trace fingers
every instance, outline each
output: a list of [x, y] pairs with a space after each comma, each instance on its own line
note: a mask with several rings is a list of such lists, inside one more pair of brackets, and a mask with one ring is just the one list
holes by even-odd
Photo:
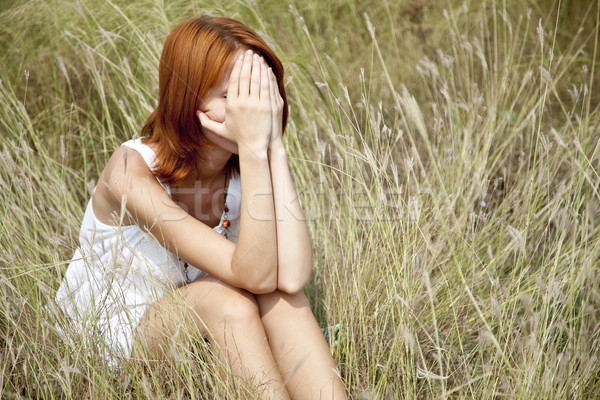
[[275, 104], [277, 100], [278, 91], [278, 87], [276, 79], [273, 72], [271, 68], [269, 68], [268, 75], [270, 90], [270, 95], [273, 103]]
[[252, 52], [252, 50], [247, 50], [242, 57], [237, 59], [230, 77], [228, 92], [228, 97], [234, 96], [239, 97], [249, 97], [263, 98], [266, 96], [270, 96], [269, 81], [265, 60], [257, 54]]
[[268, 82], [269, 88], [269, 92], [271, 107], [271, 109], [273, 117], [275, 116], [276, 112], [276, 101], [275, 92], [277, 85], [274, 81], [272, 77], [272, 72], [271, 68], [269, 68], [266, 75], [268, 79], [266, 79]]
[[265, 61], [261, 57], [261, 67], [260, 65], [261, 70], [260, 91], [260, 99], [269, 100], [271, 96], [270, 80]]
[[273, 135], [276, 137], [280, 136], [282, 131], [282, 121], [283, 99], [280, 94], [277, 79], [271, 68], [268, 69], [268, 74], [270, 90], [270, 97], [271, 107], [273, 126]]
[[232, 99], [237, 98], [239, 94], [240, 74], [244, 58], [244, 54], [240, 54], [235, 62], [229, 78], [227, 96]]
[[250, 93], [251, 83], [251, 79], [253, 59], [251, 50], [247, 50], [244, 56], [243, 62], [241, 68], [239, 80], [239, 97], [248, 97]]
[[268, 73], [270, 85], [270, 93], [271, 101], [274, 107], [274, 108], [281, 109], [283, 106], [283, 99], [280, 94], [277, 79], [274, 73], [270, 67]]
[[200, 111], [197, 111], [197, 115], [200, 121], [202, 127], [211, 131], [221, 136], [225, 136], [226, 129], [223, 123], [217, 122], [211, 119], [204, 113]]
[[250, 91], [250, 95], [254, 97], [259, 97], [260, 93], [261, 73], [261, 63], [259, 55], [255, 53], [252, 57], [252, 69], [251, 74]]

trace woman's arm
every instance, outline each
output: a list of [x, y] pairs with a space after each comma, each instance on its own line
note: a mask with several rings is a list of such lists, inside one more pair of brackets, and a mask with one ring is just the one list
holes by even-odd
[[292, 179], [288, 163], [288, 157], [282, 139], [282, 113], [283, 101], [280, 96], [274, 75], [270, 70], [270, 78], [273, 118], [273, 128], [269, 145], [269, 160], [275, 210], [277, 241], [277, 256], [278, 268], [277, 289], [292, 294], [302, 291], [310, 279], [312, 268], [312, 250], [308, 228], [305, 219]]
[[218, 134], [227, 130], [238, 145], [242, 186], [242, 204], [240, 228], [237, 245], [231, 242], [181, 209], [167, 194], [157, 181], [139, 153], [126, 147], [116, 152], [110, 160], [112, 175], [102, 183], [108, 186], [113, 195], [112, 202], [115, 210], [123, 210], [123, 206], [141, 229], [150, 231], [161, 245], [187, 262], [201, 268], [213, 276], [233, 286], [245, 289], [254, 293], [266, 293], [274, 291], [277, 286], [277, 255], [273, 200], [267, 152], [272, 123], [269, 84], [268, 76], [260, 61], [250, 56], [237, 60], [231, 74], [227, 95], [227, 118], [224, 124], [209, 120], [204, 114], [200, 118], [203, 126]]
[[269, 164], [266, 149], [258, 150], [252, 150], [244, 146], [240, 146], [239, 150], [241, 189], [241, 211], [238, 240], [232, 258], [232, 273], [241, 277], [247, 282], [252, 282], [253, 293], [268, 293], [274, 291], [277, 286], [277, 254], [275, 229], [275, 221]]
[[273, 199], [270, 172], [267, 153], [272, 124], [272, 111], [269, 73], [263, 60], [248, 50], [244, 56], [237, 59], [230, 75], [227, 92], [226, 117], [224, 122], [212, 121], [205, 113], [198, 113], [202, 127], [237, 144], [240, 165], [241, 183], [241, 204], [240, 229], [236, 246], [232, 257], [231, 272], [252, 284], [253, 292], [273, 292], [277, 287], [277, 253]]
[[[198, 267], [215, 277], [232, 286], [241, 288], [257, 294], [273, 292], [277, 286], [276, 247], [273, 217], [259, 218], [249, 218], [240, 229], [237, 244], [230, 241], [180, 208], [168, 195], [156, 179], [140, 154], [136, 150], [123, 146], [111, 156], [112, 175], [106, 180], [100, 179], [98, 183], [107, 185], [112, 195], [111, 201], [113, 209], [125, 211], [143, 231], [148, 231], [165, 248], [190, 264]], [[259, 158], [240, 157], [241, 173], [245, 180], [242, 189], [242, 197], [249, 197], [242, 209], [242, 220], [246, 216], [259, 216], [273, 209], [272, 200], [261, 195], [270, 190], [271, 185], [267, 157]], [[249, 170], [258, 172], [250, 175]]]

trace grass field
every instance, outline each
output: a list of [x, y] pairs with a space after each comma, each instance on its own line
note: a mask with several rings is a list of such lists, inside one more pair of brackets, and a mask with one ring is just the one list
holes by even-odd
[[202, 349], [177, 351], [173, 361], [152, 369], [134, 364], [117, 373], [77, 341], [68, 344], [54, 326], [54, 294], [76, 246], [85, 204], [109, 156], [123, 142], [137, 135], [156, 102], [158, 61], [165, 36], [184, 17], [206, 13], [236, 17], [260, 32], [284, 61], [291, 119], [285, 137], [295, 181], [311, 228], [315, 261], [313, 278], [306, 291], [321, 326], [340, 324], [341, 330], [332, 351], [352, 399], [600, 399], [600, 73], [599, 65], [600, 1], [350, 0], [131, 1], [0, 0], [0, 398], [82, 398], [87, 391], [95, 398], [244, 398], [238, 383], [215, 374], [216, 362]]

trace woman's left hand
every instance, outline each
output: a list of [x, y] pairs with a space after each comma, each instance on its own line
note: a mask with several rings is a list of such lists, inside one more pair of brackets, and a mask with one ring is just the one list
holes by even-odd
[[271, 68], [268, 72], [269, 78], [271, 104], [272, 122], [272, 128], [270, 140], [270, 145], [278, 141], [282, 141], [283, 122], [282, 124], [283, 109], [284, 103], [279, 91], [278, 86], [277, 80]]

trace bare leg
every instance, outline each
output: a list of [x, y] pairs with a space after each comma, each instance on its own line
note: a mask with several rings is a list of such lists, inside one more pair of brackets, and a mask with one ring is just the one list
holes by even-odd
[[308, 301], [303, 293], [292, 295], [277, 291], [270, 294], [256, 295], [263, 323], [268, 336], [271, 348], [289, 393], [292, 399], [309, 399], [313, 400], [346, 399], [345, 390], [326, 341], [312, 313]]
[[182, 338], [187, 337], [185, 333], [195, 329], [197, 333], [208, 338], [219, 350], [234, 375], [240, 376], [246, 381], [251, 381], [258, 386], [265, 388], [264, 397], [270, 399], [289, 399], [288, 395], [266, 339], [266, 334], [261, 321], [255, 296], [247, 291], [232, 287], [211, 277], [205, 277], [181, 288], [157, 301], [144, 315], [137, 330], [137, 341], [139, 345], [132, 357], [138, 357], [140, 352], [152, 357], [163, 357], [172, 342], [179, 339], [179, 332], [183, 333]]

